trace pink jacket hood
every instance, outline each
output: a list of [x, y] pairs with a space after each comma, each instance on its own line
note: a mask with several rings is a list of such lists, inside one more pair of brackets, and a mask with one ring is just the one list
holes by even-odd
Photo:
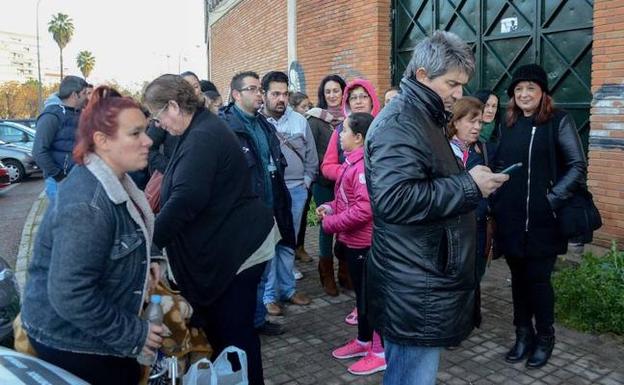
[[363, 87], [367, 92], [371, 98], [372, 102], [372, 108], [371, 115], [376, 116], [380, 110], [380, 104], [374, 87], [370, 81], [363, 79], [353, 79], [346, 87], [343, 93], [343, 99], [342, 103], [344, 111], [345, 117], [347, 117], [351, 114], [351, 110], [349, 106], [348, 97], [350, 93], [354, 88], [359, 87]]

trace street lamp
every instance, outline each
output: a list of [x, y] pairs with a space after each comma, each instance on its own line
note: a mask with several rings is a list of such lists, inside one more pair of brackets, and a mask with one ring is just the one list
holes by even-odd
[[42, 109], [42, 80], [41, 75], [40, 52], [39, 28], [39, 8], [41, 0], [38, 0], [36, 7], [36, 29], [37, 51], [37, 56], [38, 78], [38, 113], [40, 113]]

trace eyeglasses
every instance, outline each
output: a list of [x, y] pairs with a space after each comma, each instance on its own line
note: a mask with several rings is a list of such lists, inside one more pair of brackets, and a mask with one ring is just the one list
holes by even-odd
[[364, 93], [360, 94], [351, 94], [348, 99], [350, 103], [351, 102], [358, 101], [358, 100], [362, 100], [364, 101], [369, 99], [371, 97], [367, 94]]
[[150, 121], [154, 123], [160, 124], [160, 120], [159, 116], [168, 108], [169, 104], [170, 103], [167, 103], [155, 114], [150, 117]]
[[262, 93], [262, 89], [260, 87], [254, 86], [250, 86], [243, 88], [239, 89], [240, 92], [249, 91], [252, 93]]

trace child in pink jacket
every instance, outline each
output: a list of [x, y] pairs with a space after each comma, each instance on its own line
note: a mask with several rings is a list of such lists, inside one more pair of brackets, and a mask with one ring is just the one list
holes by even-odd
[[353, 113], [344, 122], [340, 138], [340, 144], [345, 153], [345, 162], [340, 166], [334, 192], [335, 199], [318, 207], [317, 213], [322, 222], [323, 230], [328, 233], [337, 233], [337, 240], [345, 245], [345, 255], [355, 291], [358, 311], [358, 336], [343, 346], [334, 350], [332, 356], [341, 359], [364, 356], [347, 369], [351, 374], [365, 375], [384, 370], [386, 366], [383, 350], [379, 336], [372, 328], [362, 313], [363, 297], [363, 268], [371, 245], [373, 218], [365, 177], [364, 152], [364, 142], [367, 130], [373, 120], [373, 116], [367, 113]]

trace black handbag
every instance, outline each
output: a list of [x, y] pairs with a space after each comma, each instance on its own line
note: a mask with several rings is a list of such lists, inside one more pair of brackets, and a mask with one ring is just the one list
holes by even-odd
[[[602, 221], [600, 213], [593, 201], [593, 197], [585, 182], [582, 187], [569, 198], [565, 200], [562, 204], [555, 212], [560, 233], [567, 239], [571, 239], [575, 242], [584, 243], [590, 243], [593, 239], [593, 232], [602, 226]], [[550, 162], [553, 185], [557, 180], [557, 148], [556, 146], [557, 140], [556, 136], [558, 131], [551, 123], [550, 132]]]

